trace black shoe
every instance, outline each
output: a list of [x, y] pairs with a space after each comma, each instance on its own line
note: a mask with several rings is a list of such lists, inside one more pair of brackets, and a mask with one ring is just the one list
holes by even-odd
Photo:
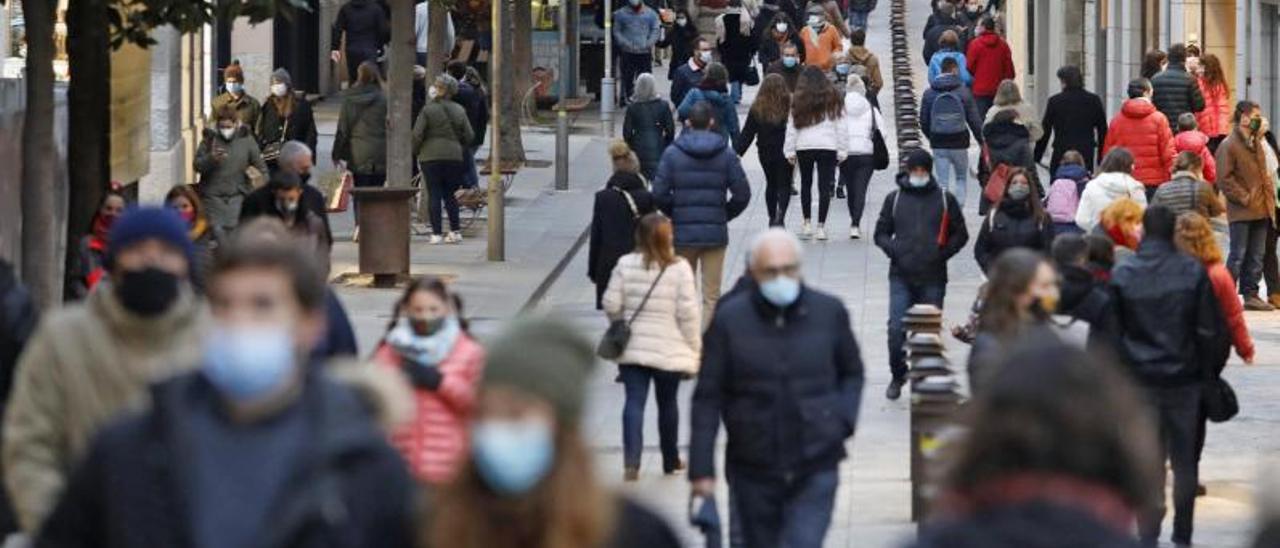
[[845, 199], [846, 197], [845, 189], [843, 185], [837, 187], [835, 194], [836, 199]]
[[1207, 495], [1207, 487], [1203, 484], [1198, 484], [1196, 491], [1196, 497], [1203, 497]]
[[799, 194], [799, 192], [798, 190], [794, 185], [791, 189], [791, 196], [795, 196]]
[[889, 384], [886, 389], [885, 395], [888, 400], [895, 401], [899, 399], [901, 395], [902, 389], [905, 383], [905, 379], [900, 379], [894, 378]]

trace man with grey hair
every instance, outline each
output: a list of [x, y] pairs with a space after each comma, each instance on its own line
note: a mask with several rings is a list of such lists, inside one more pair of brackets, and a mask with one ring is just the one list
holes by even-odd
[[693, 399], [689, 473], [695, 497], [709, 497], [715, 494], [715, 450], [719, 424], [723, 420], [727, 433], [725, 468], [747, 547], [820, 547], [828, 529], [839, 482], [838, 465], [847, 456], [843, 445], [855, 430], [864, 380], [863, 366], [847, 309], [838, 298], [803, 285], [801, 273], [802, 248], [794, 235], [777, 227], [760, 234], [751, 245], [750, 275], [755, 287], [723, 302], [705, 335], [701, 366]]
[[306, 211], [315, 214], [323, 223], [325, 240], [332, 243], [333, 239], [327, 214], [327, 204], [323, 193], [313, 185], [307, 184], [313, 164], [313, 152], [307, 145], [299, 141], [287, 141], [282, 146], [276, 169], [268, 184], [251, 192], [245, 199], [241, 207], [240, 218], [241, 224], [260, 216], [278, 216], [275, 192], [273, 182], [279, 180], [282, 174], [294, 174], [302, 181], [300, 207]]

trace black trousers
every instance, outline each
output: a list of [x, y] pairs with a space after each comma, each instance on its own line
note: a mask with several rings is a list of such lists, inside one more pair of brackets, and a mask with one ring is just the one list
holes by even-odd
[[1162, 457], [1158, 465], [1159, 488], [1155, 495], [1156, 505], [1141, 514], [1139, 521], [1140, 538], [1147, 544], [1153, 543], [1160, 538], [1161, 523], [1166, 512], [1164, 479], [1166, 461], [1170, 466], [1174, 475], [1173, 495], [1174, 515], [1172, 540], [1178, 544], [1190, 544], [1192, 535], [1196, 492], [1198, 484], [1198, 458], [1197, 441], [1201, 427], [1200, 415], [1202, 403], [1201, 386], [1197, 383], [1189, 386], [1148, 388], [1147, 392], [1157, 420]]
[[350, 49], [348, 48], [345, 53], [345, 59], [348, 72], [348, 81], [353, 84], [358, 79], [358, 69], [359, 65], [366, 61], [377, 59], [377, 51], [371, 50]]
[[860, 225], [865, 208], [866, 199], [869, 183], [874, 172], [874, 157], [870, 155], [850, 155], [840, 166], [840, 176], [842, 185], [848, 189], [848, 204], [851, 226], [856, 227]]
[[825, 224], [834, 188], [835, 174], [837, 162], [837, 153], [833, 150], [802, 150], [797, 152], [797, 160], [800, 168], [801, 184], [802, 215], [807, 222], [811, 219], [812, 189], [814, 178], [814, 170], [816, 167], [819, 196], [819, 213], [818, 220], [819, 224]]
[[769, 159], [761, 157], [760, 159], [766, 178], [765, 200], [768, 213], [769, 226], [784, 226], [787, 211], [791, 195], [793, 166], [783, 158]]
[[[1267, 290], [1267, 295], [1280, 295], [1280, 264], [1277, 263], [1278, 259], [1277, 254], [1277, 238], [1280, 238], [1280, 234], [1275, 226], [1268, 223], [1263, 260], [1263, 277]], [[1280, 208], [1276, 210], [1280, 213]]]
[[636, 79], [641, 73], [652, 73], [652, 55], [648, 53], [639, 54], [622, 52], [620, 56], [621, 102], [625, 104], [629, 101], [633, 93]]
[[463, 177], [461, 162], [453, 161], [432, 161], [421, 163], [422, 172], [428, 189], [429, 209], [429, 216], [433, 234], [437, 236], [443, 235], [443, 223], [442, 208], [447, 213], [451, 232], [461, 231], [459, 206], [455, 197], [455, 193], [461, 184]]

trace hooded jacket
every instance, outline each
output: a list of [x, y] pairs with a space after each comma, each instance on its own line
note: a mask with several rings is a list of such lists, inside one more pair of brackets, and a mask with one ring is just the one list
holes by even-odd
[[845, 94], [845, 105], [844, 128], [847, 134], [847, 150], [849, 156], [868, 156], [874, 153], [873, 135], [877, 127], [883, 134], [886, 130], [885, 122], [878, 109], [874, 108], [863, 94], [856, 92], [850, 92]]
[[987, 32], [970, 41], [966, 54], [969, 72], [973, 75], [972, 91], [974, 96], [983, 97], [994, 97], [1001, 81], [1015, 78], [1016, 73], [1010, 49], [1006, 41], [995, 32]]
[[1165, 114], [1172, 130], [1176, 129], [1179, 116], [1186, 112], [1197, 113], [1203, 111], [1206, 105], [1196, 78], [1188, 73], [1183, 63], [1170, 63], [1167, 68], [1151, 78], [1153, 90], [1152, 101], [1159, 110]]
[[1211, 184], [1216, 183], [1216, 159], [1208, 147], [1209, 138], [1206, 134], [1196, 130], [1191, 130], [1176, 134], [1174, 140], [1176, 153], [1190, 152], [1199, 156], [1203, 163], [1203, 173], [1205, 181]]
[[[200, 502], [224, 505], [216, 513], [237, 515], [236, 500], [215, 500], [212, 494], [192, 490], [199, 474], [214, 474], [199, 468], [218, 465], [210, 459], [199, 459], [197, 452], [211, 433], [209, 425], [224, 420], [216, 389], [199, 373], [189, 373], [153, 387], [150, 398], [155, 403], [149, 411], [128, 417], [102, 431], [42, 533], [38, 546], [134, 548], [161, 546], [180, 548], [196, 546], [197, 526], [198, 513], [189, 510]], [[261, 493], [271, 501], [262, 520], [271, 525], [255, 535], [255, 545], [270, 548], [333, 548], [351, 546], [411, 547], [414, 515], [413, 483], [403, 463], [373, 421], [371, 405], [352, 389], [312, 373], [306, 376], [298, 399], [283, 413], [298, 413], [291, 422], [301, 429], [300, 448], [281, 463], [290, 473], [275, 493]], [[269, 436], [291, 435], [274, 427], [276, 423], [255, 425]]]
[[683, 121], [687, 119], [694, 105], [700, 102], [707, 102], [714, 108], [716, 124], [716, 130], [731, 141], [737, 138], [740, 132], [737, 108], [727, 94], [719, 90], [696, 87], [690, 90], [678, 107], [679, 118]]
[[1024, 101], [1021, 101], [1017, 103], [1005, 105], [995, 105], [988, 111], [984, 120], [984, 124], [990, 124], [999, 113], [1006, 111], [1011, 111], [1017, 114], [1016, 122], [1020, 125], [1026, 127], [1032, 143], [1039, 141], [1044, 136], [1044, 129], [1039, 118], [1036, 113], [1034, 106]]
[[[198, 189], [202, 196], [213, 196], [223, 198], [246, 195], [253, 190], [244, 171], [251, 166], [256, 168], [264, 175], [268, 173], [266, 165], [261, 156], [260, 150], [248, 127], [241, 125], [231, 140], [224, 139], [215, 129], [204, 129], [203, 139], [196, 151], [194, 166], [200, 177]], [[220, 161], [217, 157], [217, 152], [226, 152]], [[215, 224], [224, 225], [220, 222], [215, 220]]]
[[942, 74], [931, 82], [929, 89], [924, 92], [921, 101], [920, 129], [929, 139], [932, 148], [953, 149], [967, 149], [970, 145], [969, 133], [965, 132], [949, 135], [934, 135], [930, 134], [933, 106], [939, 95], [946, 92], [954, 92], [959, 95], [966, 113], [966, 121], [975, 139], [982, 143], [982, 120], [972, 95], [956, 74]]
[[886, 197], [875, 228], [874, 241], [890, 260], [890, 276], [903, 278], [912, 284], [944, 283], [948, 280], [947, 262], [965, 246], [969, 237], [960, 205], [952, 194], [943, 190], [933, 178], [922, 188], [909, 187], [907, 172], [899, 173], [896, 181], [898, 188]]
[[1099, 221], [1102, 211], [1116, 199], [1126, 197], [1138, 202], [1145, 207], [1147, 203], [1145, 191], [1142, 184], [1127, 174], [1116, 172], [1109, 172], [1100, 174], [1088, 183], [1080, 197], [1079, 206], [1076, 213], [1076, 224], [1085, 231], [1091, 230]]
[[1133, 98], [1125, 102], [1120, 113], [1112, 119], [1102, 151], [1104, 157], [1113, 147], [1125, 147], [1134, 157], [1133, 177], [1147, 186], [1156, 186], [1168, 180], [1172, 170], [1175, 153], [1172, 133], [1165, 115], [1160, 112], [1151, 101], [1140, 98]]
[[1150, 387], [1184, 386], [1204, 382], [1204, 368], [1225, 361], [1231, 342], [1206, 269], [1195, 259], [1178, 251], [1172, 242], [1148, 237], [1143, 240], [1134, 256], [1118, 262], [1112, 273], [1110, 288], [1115, 298], [1120, 350], [1123, 361], [1142, 385]]
[[748, 205], [751, 193], [748, 180], [740, 162], [723, 135], [712, 131], [691, 129], [683, 132], [664, 153], [653, 182], [652, 191], [657, 206], [671, 218], [675, 227], [675, 247], [720, 247], [728, 244], [728, 222], [742, 213]]
[[963, 52], [951, 49], [937, 50], [928, 61], [927, 81], [932, 82], [942, 73], [942, 64], [944, 60], [949, 58], [953, 59], [957, 62], [960, 79], [965, 86], [971, 86], [974, 78], [967, 67], [967, 61]]
[[867, 88], [869, 96], [874, 97], [878, 95], [884, 84], [879, 59], [873, 52], [864, 46], [852, 46], [848, 51], [848, 55], [854, 65], [861, 65], [865, 68], [868, 80]]
[[1231, 222], [1267, 219], [1273, 221], [1276, 204], [1274, 174], [1267, 171], [1264, 147], [1268, 145], [1263, 141], [1246, 138], [1237, 127], [1219, 147], [1216, 157], [1219, 170], [1218, 187], [1226, 197], [1228, 218]]
[[[605, 286], [618, 260], [635, 249], [635, 231], [639, 217], [655, 211], [654, 198], [645, 187], [643, 180], [634, 173], [614, 172], [605, 188], [597, 191], [595, 195], [588, 254], [588, 278], [598, 285]], [[635, 203], [637, 211], [633, 212], [623, 192], [627, 193]]]
[[365, 175], [386, 173], [386, 129], [387, 99], [380, 86], [374, 82], [349, 88], [344, 94], [334, 141], [332, 155], [334, 161], [345, 161], [353, 173]]
[[655, 172], [662, 153], [674, 141], [675, 129], [672, 107], [666, 100], [659, 96], [652, 99], [633, 102], [627, 105], [623, 128], [623, 137], [639, 160], [642, 173], [651, 178]]
[[663, 271], [658, 265], [645, 266], [643, 253], [633, 252], [622, 257], [613, 270], [603, 300], [603, 307], [610, 320], [630, 320], [631, 336], [623, 354], [616, 360], [618, 364], [638, 365], [660, 370], [692, 375], [697, 373], [702, 345], [701, 334], [701, 302], [693, 269], [687, 261], [679, 257]]
[[194, 368], [199, 363], [202, 337], [207, 331], [207, 317], [202, 304], [190, 289], [184, 289], [168, 310], [153, 318], [141, 317], [124, 308], [112, 287], [105, 286], [91, 293], [85, 303], [54, 311], [33, 335], [21, 357], [5, 416], [3, 447], [4, 478], [23, 531], [34, 533], [66, 486], [73, 464], [85, 456], [94, 435], [109, 421], [124, 411], [145, 408], [148, 404], [148, 384]]
[[1031, 134], [1028, 128], [1015, 120], [1005, 120], [990, 122], [983, 127], [983, 134], [990, 162], [993, 166], [1003, 164], [1035, 170], [1035, 164], [1032, 157]]

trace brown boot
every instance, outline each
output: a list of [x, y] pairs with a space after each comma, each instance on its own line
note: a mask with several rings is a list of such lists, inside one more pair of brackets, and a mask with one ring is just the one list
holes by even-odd
[[624, 482], [634, 482], [638, 481], [638, 474], [639, 476], [638, 468], [627, 467], [624, 471]]
[[1249, 295], [1244, 298], [1243, 306], [1246, 311], [1257, 311], [1268, 312], [1273, 311], [1277, 308], [1255, 295]]
[[1268, 296], [1268, 303], [1277, 308], [1280, 309], [1280, 293], [1275, 293]]

